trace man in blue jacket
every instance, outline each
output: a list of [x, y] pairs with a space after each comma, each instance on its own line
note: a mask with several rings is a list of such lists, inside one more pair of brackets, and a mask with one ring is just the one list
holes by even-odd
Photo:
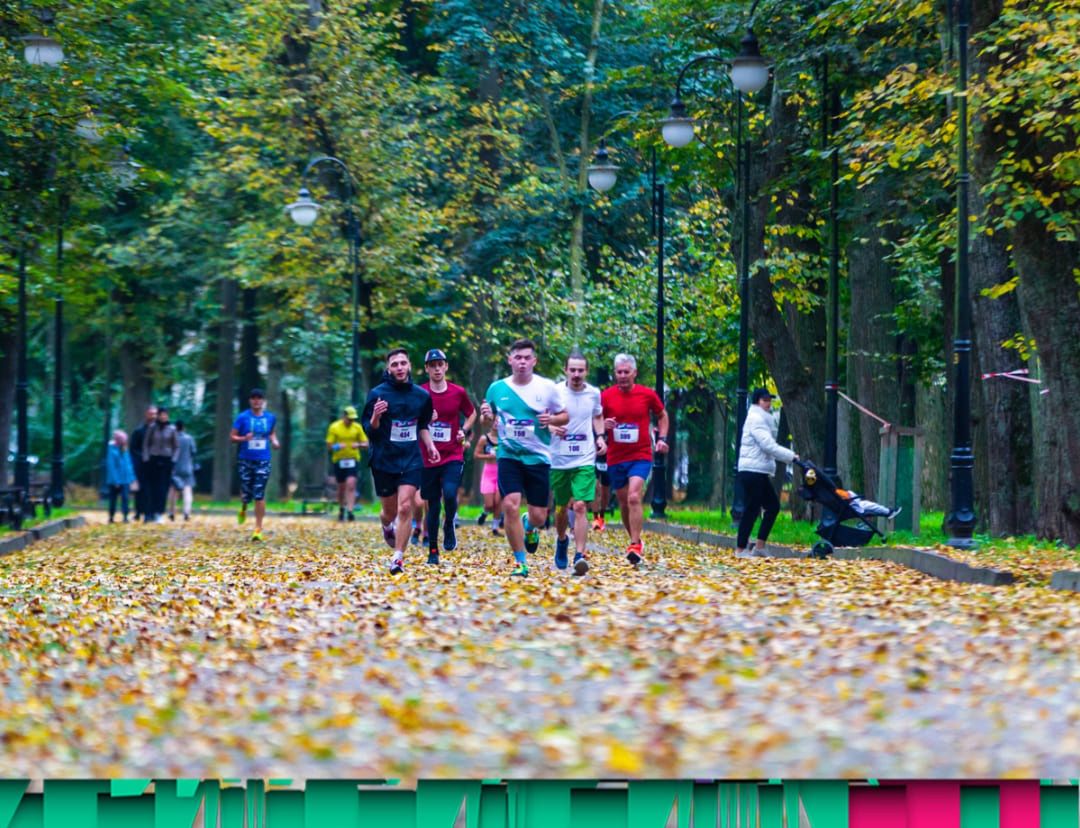
[[431, 438], [429, 428], [433, 410], [430, 394], [411, 381], [411, 366], [406, 350], [397, 347], [388, 353], [385, 380], [369, 392], [360, 422], [368, 437], [371, 449], [370, 461], [375, 491], [381, 502], [381, 520], [384, 538], [393, 551], [390, 566], [390, 574], [403, 573], [403, 553], [410, 536], [412, 515], [416, 492], [421, 483], [423, 464], [421, 446], [431, 462], [439, 463], [440, 455]]

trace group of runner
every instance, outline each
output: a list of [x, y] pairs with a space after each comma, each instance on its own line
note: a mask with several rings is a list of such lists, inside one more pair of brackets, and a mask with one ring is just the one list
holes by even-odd
[[[530, 339], [513, 342], [507, 355], [511, 374], [490, 384], [477, 411], [464, 387], [447, 381], [448, 361], [444, 352], [434, 348], [425, 354], [426, 383], [415, 384], [407, 350], [398, 347], [387, 353], [384, 380], [370, 391], [360, 416], [350, 405], [328, 430], [326, 440], [339, 488], [339, 521], [353, 520], [360, 451], [370, 446], [370, 464], [385, 542], [392, 548], [390, 574], [401, 574], [419, 503], [427, 505], [423, 525], [428, 542], [428, 564], [440, 563], [439, 527], [445, 552], [457, 548], [455, 520], [467, 441], [479, 414], [482, 432], [476, 451], [486, 461], [481, 488], [485, 495], [485, 517], [496, 510], [495, 488], [501, 500], [503, 529], [515, 563], [511, 576], [528, 576], [527, 554], [536, 552], [552, 500], [556, 509], [555, 566], [568, 569], [571, 526], [575, 551], [572, 566], [575, 576], [588, 572], [588, 507], [597, 500], [598, 465], [605, 468], [629, 537], [625, 559], [635, 567], [643, 561], [642, 524], [645, 485], [652, 468], [653, 452], [667, 453], [669, 421], [662, 402], [654, 390], [636, 383], [636, 360], [622, 353], [614, 359], [615, 384], [602, 392], [586, 381], [588, 364], [584, 355], [575, 350], [565, 359], [565, 380], [557, 383], [536, 374], [537, 347]], [[251, 408], [238, 417], [232, 430], [232, 441], [242, 443], [239, 456], [242, 503], [239, 519], [243, 524], [249, 502], [255, 502], [255, 540], [261, 540], [270, 446], [278, 448], [273, 415], [267, 412], [261, 390], [251, 394]], [[594, 512], [593, 528], [603, 530], [602, 506]]]

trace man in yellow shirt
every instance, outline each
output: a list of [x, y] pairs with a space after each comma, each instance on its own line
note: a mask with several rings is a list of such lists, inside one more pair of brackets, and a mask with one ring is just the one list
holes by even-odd
[[333, 453], [331, 457], [335, 471], [339, 509], [339, 521], [353, 521], [357, 478], [360, 461], [360, 450], [368, 447], [367, 437], [357, 418], [357, 411], [351, 404], [343, 409], [343, 418], [335, 421], [329, 426], [326, 437], [327, 448]]

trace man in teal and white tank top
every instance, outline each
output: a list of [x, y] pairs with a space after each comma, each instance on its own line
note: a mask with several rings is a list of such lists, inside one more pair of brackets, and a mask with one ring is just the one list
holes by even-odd
[[[535, 551], [539, 542], [539, 529], [546, 521], [550, 496], [551, 426], [562, 426], [569, 420], [562, 392], [554, 382], [533, 373], [537, 359], [535, 342], [523, 338], [511, 346], [508, 360], [512, 371], [511, 376], [494, 382], [488, 387], [481, 409], [481, 418], [486, 429], [494, 419], [498, 422], [499, 444], [497, 451], [498, 483], [503, 505], [504, 527], [511, 550], [518, 565], [511, 574], [520, 577], [527, 576], [526, 551]], [[523, 495], [528, 506], [528, 517], [522, 522], [520, 507]]]

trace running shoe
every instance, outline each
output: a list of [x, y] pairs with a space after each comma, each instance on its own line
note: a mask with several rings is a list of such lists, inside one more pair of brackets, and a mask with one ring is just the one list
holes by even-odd
[[524, 564], [520, 564], [510, 573], [511, 577], [528, 577], [528, 567]]
[[626, 549], [626, 558], [631, 565], [636, 566], [640, 564], [642, 560], [643, 544], [639, 542], [629, 544]]
[[556, 567], [561, 570], [565, 570], [568, 565], [568, 555], [569, 537], [557, 539], [554, 560]]
[[355, 518], [354, 511], [350, 510], [346, 512], [346, 518], [348, 522], [355, 522]]
[[483, 526], [486, 521], [488, 514], [486, 511], [482, 511], [477, 519], [477, 525]]
[[592, 530], [596, 532], [603, 532], [605, 528], [605, 520], [603, 514], [597, 514], [594, 518], [592, 524]]
[[246, 504], [243, 504], [238, 511], [237, 516], [237, 521], [239, 525], [243, 525], [247, 518], [246, 509]]
[[582, 553], [576, 553], [574, 560], [574, 575], [581, 576], [587, 573], [589, 569], [588, 561]]
[[457, 544], [455, 521], [444, 520], [443, 528], [444, 536], [444, 548], [448, 551], [456, 550]]
[[255, 530], [251, 537], [251, 541], [256, 542], [261, 542], [265, 539], [261, 530]]
[[540, 530], [537, 528], [530, 528], [525, 534], [525, 548], [528, 553], [535, 553], [538, 547], [540, 538]]
[[395, 546], [395, 539], [396, 535], [395, 530], [395, 524], [391, 523], [388, 527], [387, 525], [382, 526], [382, 531], [384, 539], [388, 546], [393, 549]]
[[411, 540], [413, 544], [420, 544], [421, 529], [414, 520], [413, 525]]
[[399, 557], [391, 558], [389, 570], [391, 575], [403, 574], [404, 570], [403, 559]]
[[438, 565], [440, 562], [439, 556], [439, 552], [436, 548], [429, 551], [427, 563], [433, 565]]

